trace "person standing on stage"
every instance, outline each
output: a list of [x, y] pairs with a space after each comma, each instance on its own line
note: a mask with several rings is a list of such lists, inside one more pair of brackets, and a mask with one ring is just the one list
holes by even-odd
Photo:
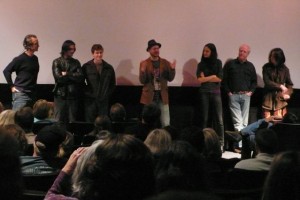
[[209, 118], [209, 113], [213, 113], [211, 119], [216, 122], [215, 130], [219, 137], [220, 143], [223, 149], [224, 143], [224, 132], [223, 115], [221, 93], [220, 88], [220, 84], [222, 80], [223, 75], [222, 70], [222, 62], [218, 58], [217, 50], [214, 44], [209, 43], [204, 46], [200, 63], [199, 63], [197, 68], [196, 75], [198, 80], [201, 84], [199, 88], [199, 92], [201, 112], [201, 127], [203, 128], [212, 127], [212, 123], [207, 122]]
[[[32, 106], [35, 100], [36, 87], [38, 74], [39, 70], [39, 64], [38, 57], [34, 53], [38, 50], [39, 46], [39, 42], [37, 36], [32, 34], [28, 34], [30, 35], [26, 35], [23, 41], [23, 45], [25, 49], [25, 52], [18, 56], [13, 59], [4, 70], [3, 72], [6, 80], [11, 89], [12, 95], [12, 109], [17, 110], [25, 106]], [[13, 83], [12, 76], [13, 71], [16, 73], [16, 77]]]
[[229, 106], [234, 127], [238, 132], [244, 128], [248, 125], [248, 121], [251, 97], [256, 88], [257, 84], [257, 77], [255, 68], [253, 64], [246, 59], [250, 53], [250, 45], [244, 44], [239, 47], [239, 52], [237, 58], [227, 62], [224, 67], [223, 72], [223, 77], [224, 89], [227, 94], [229, 98]]
[[148, 46], [146, 50], [149, 52], [150, 56], [149, 58], [145, 60], [140, 63], [139, 78], [140, 81], [143, 85], [142, 93], [140, 101], [142, 105], [147, 105], [153, 102], [159, 106], [161, 110], [161, 125], [164, 127], [170, 124], [169, 102], [168, 89], [168, 83], [174, 79], [175, 75], [175, 71], [176, 61], [172, 63], [164, 59], [159, 56], [160, 52], [161, 44], [152, 39], [148, 41]]
[[94, 122], [97, 116], [108, 115], [109, 107], [109, 101], [116, 86], [116, 80], [114, 68], [110, 64], [103, 60], [103, 54], [104, 50], [101, 44], [94, 44], [91, 49], [93, 59], [89, 61], [82, 66], [82, 69], [84, 76], [86, 84], [84, 91], [85, 91], [85, 120], [88, 122]]
[[78, 104], [81, 91], [81, 87], [83, 84], [84, 77], [81, 69], [81, 65], [78, 60], [73, 58], [73, 54], [75, 53], [76, 49], [75, 43], [71, 40], [66, 40], [62, 46], [61, 52], [61, 56], [53, 61], [52, 70], [55, 81], [55, 87], [53, 91], [54, 92], [55, 114], [55, 118], [60, 122], [65, 123], [76, 121], [78, 112]]

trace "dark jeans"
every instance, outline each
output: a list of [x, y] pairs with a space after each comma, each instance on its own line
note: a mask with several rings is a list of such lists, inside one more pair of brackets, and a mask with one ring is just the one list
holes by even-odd
[[[201, 127], [203, 128], [212, 127], [212, 124], [216, 124], [214, 128], [219, 137], [221, 145], [224, 146], [224, 132], [223, 115], [222, 102], [221, 98], [221, 94], [211, 93], [200, 92], [199, 96], [200, 100], [201, 118]], [[209, 124], [209, 119], [213, 120]]]
[[77, 117], [78, 109], [78, 100], [76, 99], [64, 99], [59, 96], [55, 96], [54, 99], [55, 107], [54, 112], [55, 118], [56, 120], [65, 124], [66, 124], [69, 122], [71, 122], [76, 121]]
[[85, 108], [85, 121], [88, 122], [94, 122], [97, 116], [104, 115], [108, 115], [109, 105], [108, 100], [100, 101], [99, 101], [96, 99], [91, 98], [87, 98], [84, 100]]

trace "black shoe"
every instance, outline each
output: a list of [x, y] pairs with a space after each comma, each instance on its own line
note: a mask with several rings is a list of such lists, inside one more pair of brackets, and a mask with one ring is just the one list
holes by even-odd
[[225, 131], [227, 137], [231, 140], [235, 142], [238, 142], [242, 140], [242, 136], [239, 131]]

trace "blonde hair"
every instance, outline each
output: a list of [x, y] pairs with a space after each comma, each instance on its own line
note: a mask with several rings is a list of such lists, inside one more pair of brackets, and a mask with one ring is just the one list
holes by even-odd
[[162, 129], [156, 129], [152, 131], [148, 134], [148, 135], [144, 142], [144, 143], [150, 150], [153, 154], [158, 153], [159, 153], [164, 150], [168, 149], [172, 142], [171, 136], [170, 135], [166, 130]]
[[0, 113], [0, 126], [3, 126], [11, 124], [15, 124], [14, 115], [15, 117], [15, 111], [14, 111], [10, 109], [6, 110]]

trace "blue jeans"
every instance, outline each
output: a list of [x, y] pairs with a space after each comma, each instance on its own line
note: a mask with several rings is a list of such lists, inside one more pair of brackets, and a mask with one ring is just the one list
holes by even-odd
[[233, 95], [229, 96], [229, 106], [233, 123], [235, 129], [239, 131], [246, 127], [248, 125], [249, 111], [250, 107], [250, 103], [251, 97], [245, 94], [231, 94]]
[[211, 119], [216, 123], [216, 127], [215, 128], [216, 132], [219, 137], [221, 146], [224, 146], [224, 132], [223, 115], [222, 102], [221, 98], [221, 94], [211, 93], [200, 92], [199, 96], [200, 98], [200, 106], [202, 115], [201, 116], [201, 127], [204, 128], [211, 127], [212, 123], [208, 123], [210, 113], [211, 115]]
[[32, 95], [27, 94], [29, 93], [19, 92], [16, 92], [12, 93], [12, 109], [16, 111], [17, 110], [18, 110], [23, 107], [28, 106], [30, 106], [33, 102]]

